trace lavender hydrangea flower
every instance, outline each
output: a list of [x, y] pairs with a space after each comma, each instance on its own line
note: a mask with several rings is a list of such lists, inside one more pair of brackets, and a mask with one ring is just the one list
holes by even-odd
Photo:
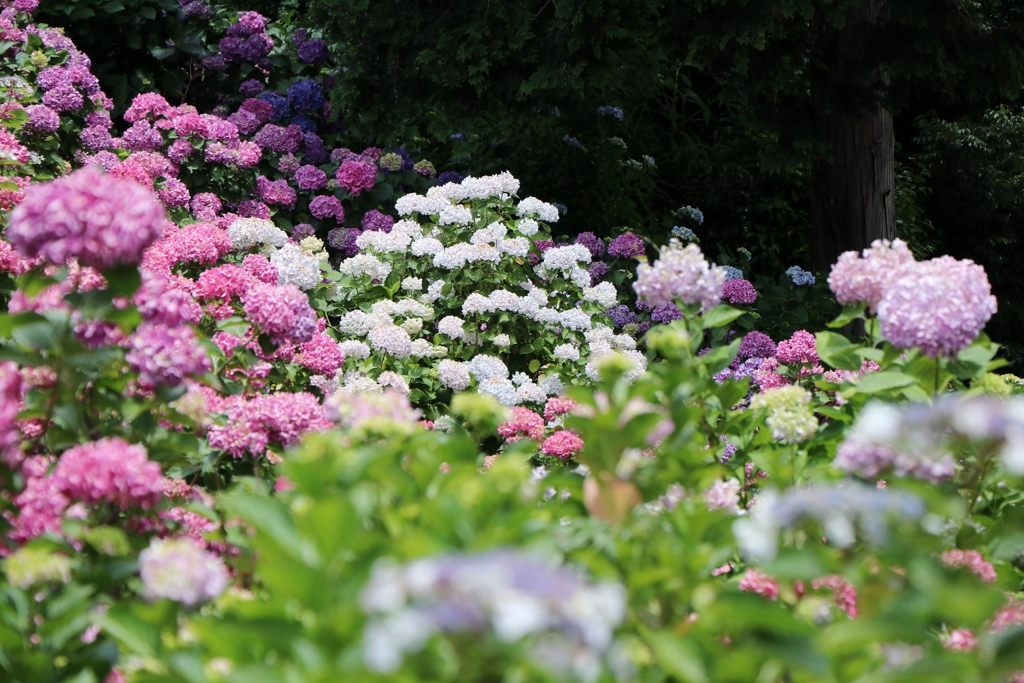
[[30, 185], [25, 191], [24, 199], [12, 212], [6, 235], [22, 255], [30, 258], [41, 255], [52, 263], [63, 266], [69, 257], [76, 257], [80, 264], [103, 270], [118, 264], [136, 264], [141, 261], [143, 251], [162, 234], [166, 218], [164, 209], [151, 193], [133, 181], [110, 178], [94, 167], [89, 167], [55, 181]]
[[392, 217], [374, 209], [369, 211], [364, 215], [361, 223], [363, 231], [377, 231], [386, 233], [390, 233], [395, 222]]
[[35, 132], [46, 133], [54, 133], [60, 126], [60, 117], [58, 113], [45, 105], [32, 105], [26, 108], [26, 112], [30, 118], [25, 127]]
[[725, 273], [705, 260], [699, 248], [693, 242], [684, 248], [678, 240], [673, 239], [667, 247], [662, 248], [659, 259], [652, 265], [641, 263], [637, 270], [637, 280], [634, 284], [634, 288], [640, 298], [652, 306], [662, 306], [677, 300], [687, 304], [701, 304], [703, 310], [714, 307], [720, 303], [725, 282]]
[[991, 288], [984, 268], [969, 260], [959, 261], [948, 255], [928, 261], [905, 266], [900, 277], [890, 285], [878, 306], [878, 318], [883, 336], [899, 348], [919, 347], [924, 354], [930, 357], [951, 357], [971, 344], [997, 309], [997, 300], [991, 293]]
[[592, 232], [583, 232], [577, 236], [575, 243], [584, 245], [590, 252], [594, 259], [601, 258], [605, 252], [605, 245], [603, 241]]
[[789, 277], [795, 285], [800, 286], [813, 285], [817, 281], [814, 275], [808, 271], [806, 271], [797, 266], [793, 266], [785, 271], [785, 275]]
[[741, 343], [738, 355], [741, 358], [751, 358], [762, 359], [775, 357], [777, 350], [777, 345], [769, 336], [756, 330], [753, 330], [745, 335]]
[[752, 283], [744, 279], [734, 279], [725, 281], [722, 297], [731, 304], [752, 304], [756, 302], [757, 297], [757, 293]]
[[203, 374], [211, 369], [210, 361], [203, 348], [198, 342], [193, 329], [187, 326], [171, 328], [164, 325], [147, 323], [140, 326], [129, 340], [129, 350], [125, 357], [132, 369], [139, 373], [142, 384], [149, 386], [163, 385], [172, 387], [181, 385], [188, 376]]
[[637, 317], [636, 313], [632, 312], [624, 303], [604, 312], [612, 319], [615, 329], [623, 327], [632, 323], [636, 323]]
[[192, 539], [181, 538], [167, 540], [153, 539], [149, 547], [139, 554], [139, 571], [148, 596], [152, 598], [167, 598], [190, 606], [209, 601], [223, 593], [227, 585], [228, 575], [223, 561], [215, 555], [202, 549]]
[[669, 303], [654, 307], [651, 313], [651, 319], [653, 323], [666, 324], [682, 318], [683, 314], [674, 303]]
[[251, 79], [242, 83], [238, 91], [246, 98], [254, 98], [256, 97], [265, 90], [265, 86], [255, 79]]

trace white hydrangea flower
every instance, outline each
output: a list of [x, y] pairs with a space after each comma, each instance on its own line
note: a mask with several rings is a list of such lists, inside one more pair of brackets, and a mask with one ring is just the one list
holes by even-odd
[[413, 316], [417, 317], [426, 318], [433, 317], [434, 309], [420, 302], [409, 298], [398, 301], [395, 305], [395, 313], [399, 315]]
[[580, 357], [580, 353], [578, 348], [571, 344], [562, 344], [555, 347], [553, 354], [556, 359], [563, 360], [567, 360], [573, 362], [577, 361]]
[[497, 245], [499, 251], [505, 254], [516, 257], [524, 257], [528, 254], [530, 246], [530, 241], [523, 237], [517, 237], [510, 239], [503, 239]]
[[512, 375], [512, 382], [517, 386], [527, 383], [531, 381], [530, 377], [524, 373], [520, 372], [517, 372]]
[[437, 369], [442, 385], [456, 392], [465, 390], [470, 384], [471, 380], [468, 368], [466, 364], [461, 362], [445, 359], [438, 364]]
[[573, 266], [570, 270], [569, 277], [570, 281], [580, 289], [589, 287], [592, 281], [589, 271], [578, 266]]
[[413, 256], [420, 257], [428, 254], [434, 256], [438, 255], [444, 251], [444, 245], [437, 239], [433, 237], [424, 237], [413, 241], [409, 250]]
[[565, 246], [548, 248], [544, 253], [542, 258], [544, 267], [550, 270], [568, 270], [580, 263], [590, 263], [591, 259], [591, 253], [586, 247], [580, 244], [573, 244]]
[[509, 378], [509, 372], [507, 366], [499, 359], [495, 357], [483, 354], [478, 354], [469, 362], [468, 367], [469, 371], [479, 380], [484, 380], [491, 377]]
[[404, 219], [399, 221], [392, 226], [391, 233], [404, 235], [414, 239], [418, 239], [423, 237], [423, 230], [419, 223], [408, 219]]
[[454, 224], [463, 225], [468, 225], [472, 223], [473, 219], [471, 210], [467, 207], [459, 205], [449, 205], [442, 210], [438, 217], [438, 225], [450, 225]]
[[477, 245], [494, 245], [503, 239], [507, 233], [507, 229], [501, 222], [493, 222], [486, 228], [480, 229], [474, 232], [470, 239], [470, 243]]
[[496, 290], [490, 293], [487, 298], [488, 304], [492, 311], [501, 311], [518, 312], [520, 309], [520, 297], [511, 292], [502, 289]]
[[384, 280], [391, 272], [393, 266], [389, 263], [380, 261], [376, 256], [368, 253], [359, 253], [356, 256], [346, 259], [339, 264], [339, 272], [348, 275], [357, 277], [363, 275], [367, 275], [373, 279]]
[[453, 316], [446, 316], [439, 321], [438, 326], [438, 332], [447, 336], [453, 339], [462, 339], [465, 335], [463, 328], [465, 321], [459, 317]]
[[519, 386], [516, 392], [518, 403], [535, 403], [540, 404], [546, 402], [547, 395], [541, 387], [534, 383], [528, 382]]
[[494, 308], [489, 298], [475, 292], [469, 295], [462, 305], [462, 313], [467, 316], [480, 313], [488, 313], [493, 312]]
[[398, 373], [391, 371], [386, 371], [381, 373], [377, 380], [378, 385], [382, 387], [390, 387], [403, 396], [409, 396], [409, 386], [403, 377]]
[[516, 229], [520, 234], [526, 237], [531, 237], [537, 234], [539, 230], [539, 225], [536, 220], [529, 218], [522, 218], [517, 224]]
[[329, 377], [322, 375], [316, 375], [310, 378], [310, 385], [320, 390], [324, 396], [329, 396], [338, 391], [341, 387], [339, 375], [336, 373], [334, 377]]
[[362, 373], [352, 372], [345, 374], [343, 380], [343, 387], [341, 390], [350, 394], [371, 393], [382, 393], [383, 389], [376, 381]]
[[515, 406], [518, 402], [517, 389], [509, 379], [495, 375], [493, 375], [480, 382], [477, 389], [481, 393], [488, 393], [492, 395], [501, 403], [506, 406], [511, 407]]
[[412, 237], [407, 234], [393, 230], [388, 233], [380, 231], [364, 231], [356, 239], [356, 245], [361, 249], [371, 248], [378, 253], [404, 253], [412, 242]]
[[338, 344], [346, 359], [362, 360], [368, 358], [370, 354], [370, 347], [364, 342], [356, 340], [346, 340]]
[[561, 312], [558, 317], [558, 324], [571, 330], [580, 331], [590, 329], [592, 323], [590, 315], [579, 309], [574, 308]]
[[565, 390], [565, 387], [557, 373], [543, 376], [538, 383], [538, 386], [549, 396], [559, 396], [563, 394]]
[[423, 287], [423, 281], [421, 278], [411, 277], [407, 277], [402, 280], [401, 285], [403, 290], [412, 291], [422, 291]]
[[410, 356], [419, 358], [426, 357], [432, 357], [434, 352], [434, 347], [426, 339], [416, 339], [412, 341], [410, 352]]
[[538, 217], [542, 220], [550, 223], [557, 222], [559, 218], [558, 210], [551, 204], [542, 201], [534, 197], [528, 197], [517, 204], [517, 212], [519, 216], [529, 215], [533, 215]]
[[490, 245], [467, 245], [471, 248], [467, 252], [467, 262], [474, 262], [485, 261], [497, 264], [501, 259], [501, 251], [495, 247]]
[[320, 268], [320, 258], [318, 254], [311, 254], [304, 251], [294, 244], [286, 244], [270, 257], [270, 262], [277, 269], [279, 285], [293, 284], [303, 290], [311, 289], [323, 280]]
[[473, 255], [473, 246], [466, 243], [459, 243], [445, 249], [435, 255], [432, 262], [434, 266], [451, 270], [463, 268]]
[[368, 335], [369, 342], [374, 349], [387, 353], [397, 358], [404, 358], [409, 356], [411, 352], [411, 339], [408, 333], [397, 325], [391, 324], [378, 327], [370, 331]]
[[443, 197], [437, 196], [423, 197], [425, 196], [414, 194], [409, 194], [399, 198], [395, 203], [395, 209], [400, 216], [410, 215], [416, 213], [425, 216], [431, 216], [439, 214], [447, 208], [451, 206], [451, 202]]
[[249, 218], [239, 218], [233, 221], [228, 228], [228, 234], [235, 250], [244, 250], [260, 245], [268, 245], [279, 247], [285, 244], [288, 240], [288, 235], [282, 230], [274, 225], [272, 221], [266, 219], [247, 217]]
[[442, 297], [442, 291], [446, 283], [444, 280], [436, 280], [429, 285], [425, 294], [419, 298], [421, 302], [428, 304], [434, 302]]
[[411, 335], [418, 334], [423, 328], [423, 320], [419, 318], [409, 318], [401, 324], [401, 328]]
[[597, 303], [605, 309], [609, 309], [615, 307], [618, 301], [618, 295], [614, 285], [609, 282], [603, 282], [593, 287], [587, 287], [583, 292], [583, 300]]
[[500, 334], [495, 336], [492, 340], [493, 344], [501, 348], [506, 348], [510, 346], [511, 342], [510, 338], [508, 334]]

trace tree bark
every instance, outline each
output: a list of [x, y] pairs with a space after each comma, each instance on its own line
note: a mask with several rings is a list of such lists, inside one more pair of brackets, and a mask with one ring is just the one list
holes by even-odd
[[812, 81], [812, 103], [818, 141], [824, 144], [827, 154], [812, 164], [812, 267], [826, 273], [841, 253], [850, 250], [860, 251], [877, 239], [894, 239], [896, 235], [894, 207], [894, 136], [892, 119], [883, 102], [887, 82], [884, 66], [873, 59], [873, 39], [880, 29], [881, 18], [877, 0], [856, 0], [847, 12], [845, 25], [838, 29], [817, 19], [819, 69]]

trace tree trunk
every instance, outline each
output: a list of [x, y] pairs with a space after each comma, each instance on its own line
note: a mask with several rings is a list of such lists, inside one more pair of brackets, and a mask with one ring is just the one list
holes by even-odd
[[885, 68], [873, 58], [872, 44], [881, 22], [877, 0], [856, 0], [845, 15], [845, 26], [839, 30], [818, 19], [816, 26], [819, 42], [819, 70], [812, 79], [812, 95], [817, 139], [826, 147], [827, 155], [812, 164], [812, 267], [826, 273], [842, 252], [867, 248], [874, 239], [895, 239], [893, 154], [894, 136], [892, 119], [882, 102], [886, 85]]

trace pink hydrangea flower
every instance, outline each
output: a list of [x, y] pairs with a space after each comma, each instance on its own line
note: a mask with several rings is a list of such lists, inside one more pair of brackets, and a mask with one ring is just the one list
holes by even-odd
[[930, 357], [951, 357], [971, 344], [997, 309], [997, 304], [984, 269], [970, 260], [958, 261], [949, 255], [904, 267], [902, 275], [890, 285], [878, 305], [878, 318], [882, 335], [899, 348], [920, 348], [923, 354]]
[[270, 284], [276, 284], [279, 280], [278, 270], [266, 257], [261, 254], [248, 254], [242, 262], [242, 268], [259, 281]]
[[722, 293], [722, 298], [730, 304], [752, 304], [756, 302], [757, 297], [757, 293], [752, 283], [744, 279], [735, 279], [726, 281]]
[[298, 354], [295, 358], [296, 363], [311, 370], [316, 373], [332, 377], [342, 365], [345, 357], [338, 344], [328, 335], [321, 331], [314, 335], [311, 340], [300, 345]]
[[260, 395], [251, 398], [235, 397], [227, 402], [228, 424], [211, 427], [208, 438], [211, 447], [226, 451], [234, 457], [239, 458], [248, 453], [253, 456], [265, 455], [269, 444], [277, 442], [286, 448], [297, 444], [302, 435], [311, 431], [323, 431], [329, 429], [333, 424], [324, 417], [324, 410], [315, 396], [306, 392], [294, 393], [283, 392], [274, 394]]
[[973, 632], [967, 629], [955, 629], [943, 635], [940, 639], [944, 648], [951, 651], [958, 652], [968, 652], [974, 650], [977, 646], [977, 639]]
[[776, 356], [780, 363], [793, 364], [801, 363], [818, 364], [820, 360], [816, 352], [816, 341], [813, 335], [803, 330], [799, 330], [792, 335], [791, 339], [782, 341], [778, 344]]
[[508, 442], [513, 443], [523, 438], [534, 440], [539, 440], [543, 438], [545, 430], [544, 420], [534, 411], [521, 407], [514, 407], [510, 419], [498, 427], [498, 434]]
[[976, 550], [968, 550], [952, 549], [942, 553], [940, 560], [946, 567], [965, 567], [988, 583], [996, 583], [997, 575], [993, 566]]
[[148, 191], [131, 182], [113, 179], [91, 166], [56, 181], [32, 185], [26, 189], [25, 198], [12, 212], [6, 235], [22, 255], [30, 257], [41, 255], [54, 264], [62, 265], [72, 256], [81, 264], [103, 270], [118, 264], [138, 264], [145, 249], [160, 237], [167, 219], [163, 208]]
[[678, 240], [673, 239], [668, 246], [662, 248], [659, 259], [652, 265], [641, 263], [637, 270], [637, 280], [634, 284], [634, 289], [641, 300], [653, 307], [668, 305], [678, 301], [688, 304], [700, 303], [704, 310], [714, 307], [720, 303], [726, 279], [725, 270], [708, 263], [695, 243], [690, 243], [684, 248]]
[[548, 421], [552, 421], [558, 416], [566, 414], [570, 412], [576, 407], [577, 403], [571, 398], [564, 396], [550, 397], [546, 403], [544, 409], [544, 418]]
[[149, 547], [139, 554], [139, 570], [146, 594], [151, 599], [166, 598], [188, 605], [194, 605], [209, 601], [223, 593], [227, 585], [228, 573], [223, 561], [214, 554], [203, 549], [190, 538], [167, 539], [153, 539]]
[[779, 585], [777, 579], [766, 574], [757, 569], [747, 569], [739, 584], [739, 588], [741, 591], [754, 593], [771, 600], [777, 600], [779, 595]]
[[163, 479], [160, 465], [148, 460], [146, 449], [140, 445], [133, 445], [115, 437], [111, 437], [73, 447], [63, 453], [52, 476], [60, 491], [71, 500], [91, 504], [108, 503], [124, 510], [133, 507], [149, 508], [157, 504], [163, 496]]
[[856, 618], [859, 614], [857, 590], [848, 580], [841, 576], [834, 574], [812, 580], [812, 589], [819, 590], [826, 587], [833, 591], [833, 601], [836, 606], [847, 614], [850, 619]]
[[357, 161], [345, 161], [339, 168], [336, 175], [340, 185], [354, 195], [358, 195], [365, 190], [371, 189], [376, 184], [377, 170], [376, 165]]
[[188, 376], [203, 374], [211, 369], [210, 361], [195, 335], [193, 328], [187, 326], [173, 327], [152, 323], [143, 323], [128, 340], [128, 351], [125, 358], [132, 370], [138, 372], [140, 381], [145, 386], [163, 385], [168, 386], [180, 386]]
[[832, 267], [828, 280], [829, 285], [839, 302], [843, 304], [867, 303], [870, 310], [874, 312], [889, 286], [901, 274], [903, 267], [914, 262], [913, 256], [905, 242], [898, 239], [891, 242], [884, 240], [875, 240], [870, 248], [863, 250], [863, 258], [854, 251], [845, 252]]
[[124, 115], [125, 121], [132, 123], [142, 120], [151, 115], [156, 116], [164, 116], [170, 113], [171, 107], [164, 97], [156, 93], [142, 93], [134, 98], [131, 105]]
[[544, 454], [563, 459], [567, 459], [579, 452], [585, 445], [583, 439], [573, 432], [566, 430], [560, 430], [545, 439], [540, 446], [539, 451]]
[[263, 334], [267, 334], [278, 344], [288, 342], [303, 343], [311, 339], [317, 328], [317, 316], [309, 304], [308, 297], [295, 285], [279, 285], [257, 284], [247, 290], [242, 297], [246, 316]]
[[61, 484], [55, 478], [47, 476], [47, 469], [54, 460], [50, 456], [35, 456], [26, 459], [22, 466], [22, 473], [26, 478], [25, 489], [15, 496], [13, 501], [18, 510], [18, 516], [11, 520], [13, 528], [8, 534], [11, 539], [18, 541], [26, 541], [46, 533], [60, 533], [64, 512], [70, 502], [62, 490]]

